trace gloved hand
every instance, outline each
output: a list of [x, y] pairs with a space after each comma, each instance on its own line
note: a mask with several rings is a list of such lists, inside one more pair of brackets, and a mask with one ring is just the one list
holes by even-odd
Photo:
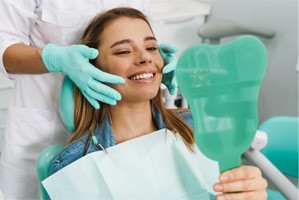
[[103, 82], [114, 84], [124, 84], [124, 79], [118, 76], [113, 75], [102, 71], [98, 69], [89, 63], [89, 59], [95, 59], [98, 55], [98, 50], [96, 49], [90, 48], [84, 45], [61, 46], [57, 46], [51, 43], [46, 45], [42, 51], [42, 59], [44, 64], [49, 72], [62, 72], [70, 78], [81, 91], [84, 96], [90, 103], [94, 108], [98, 109], [100, 106], [98, 101], [100, 101], [111, 105], [115, 105], [117, 100], [121, 100], [121, 95], [117, 91], [102, 83]]
[[177, 60], [175, 56], [173, 55], [178, 51], [178, 47], [174, 46], [176, 45], [166, 44], [160, 44], [159, 47], [159, 51], [161, 55], [164, 62], [164, 66], [162, 71], [163, 75], [162, 82], [168, 89], [171, 95], [172, 93], [172, 96], [175, 92], [175, 88], [177, 87], [177, 83], [174, 74], [174, 70], [176, 66], [177, 62]]

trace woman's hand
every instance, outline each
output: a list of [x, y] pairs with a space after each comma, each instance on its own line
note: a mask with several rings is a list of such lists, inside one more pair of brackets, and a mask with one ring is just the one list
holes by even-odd
[[214, 186], [214, 190], [217, 192], [221, 192], [224, 194], [219, 194], [216, 196], [216, 200], [247, 200], [251, 199], [253, 200], [258, 199], [260, 200], [267, 199], [266, 189], [268, 185], [267, 181], [263, 178], [260, 169], [256, 167], [252, 166], [242, 166], [237, 168], [227, 171], [221, 174], [219, 178], [220, 182], [216, 183]]

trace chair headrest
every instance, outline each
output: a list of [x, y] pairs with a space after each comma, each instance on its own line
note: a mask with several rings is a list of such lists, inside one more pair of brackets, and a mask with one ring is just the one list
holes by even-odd
[[61, 90], [60, 94], [59, 105], [59, 110], [61, 118], [65, 126], [70, 132], [74, 132], [75, 131], [74, 120], [74, 84], [68, 76], [65, 76], [63, 81]]

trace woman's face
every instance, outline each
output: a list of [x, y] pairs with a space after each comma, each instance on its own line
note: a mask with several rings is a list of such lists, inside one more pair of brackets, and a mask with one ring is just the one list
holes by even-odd
[[140, 19], [124, 17], [121, 17], [107, 26], [100, 37], [99, 55], [97, 59], [97, 64], [101, 70], [113, 74], [123, 77], [125, 79], [125, 83], [121, 85], [111, 84], [109, 85], [120, 93], [122, 97], [122, 102], [126, 102], [133, 103], [145, 101], [155, 97], [159, 89], [162, 79], [162, 73], [163, 61], [160, 54], [159, 54], [157, 42], [148, 24], [144, 21]]

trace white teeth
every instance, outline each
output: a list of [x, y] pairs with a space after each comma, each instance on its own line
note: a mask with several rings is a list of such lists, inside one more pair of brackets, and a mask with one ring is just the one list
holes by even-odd
[[142, 74], [136, 75], [130, 78], [130, 79], [134, 80], [145, 79], [152, 78], [153, 77], [153, 73], [146, 73]]

